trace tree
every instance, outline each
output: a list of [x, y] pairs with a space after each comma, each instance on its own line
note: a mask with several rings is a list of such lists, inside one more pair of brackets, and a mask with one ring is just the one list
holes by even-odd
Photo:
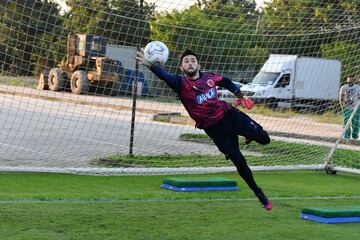
[[[356, 24], [359, 19], [360, 2], [352, 0], [324, 0], [320, 1], [312, 0], [273, 0], [267, 4], [263, 12], [260, 25], [261, 27], [260, 32], [267, 38], [266, 42], [272, 42], [269, 48], [271, 53], [279, 53], [296, 54], [320, 57], [322, 54], [321, 44], [329, 44], [338, 41], [340, 36], [346, 36], [341, 38], [341, 41], [348, 41], [356, 35], [358, 31]], [[346, 32], [353, 27], [353, 33], [349, 34]]]
[[61, 20], [57, 4], [51, 1], [43, 0], [44, 1], [37, 0], [33, 1], [23, 0], [17, 0], [15, 1], [2, 1], [0, 11], [1, 18], [0, 23], [1, 34], [0, 37], [0, 60], [1, 64], [0, 68], [3, 75], [5, 73], [15, 75], [31, 75], [36, 67], [35, 62], [39, 63], [48, 57], [49, 53], [47, 52], [52, 42], [51, 36], [53, 31], [56, 31], [61, 24]]
[[358, 73], [360, 72], [360, 57], [357, 53], [359, 48], [358, 44], [354, 43], [338, 42], [333, 42], [335, 43], [327, 44], [323, 44], [321, 47], [322, 53], [322, 57], [329, 58], [337, 59], [341, 61], [342, 63], [343, 72], [342, 77], [342, 82], [345, 83], [346, 77], [351, 74]]
[[46, 67], [55, 67], [66, 55], [67, 37], [69, 33], [83, 33], [94, 34], [107, 37], [115, 44], [121, 44], [129, 46], [136, 46], [140, 43], [142, 45], [148, 41], [149, 31], [148, 19], [153, 16], [153, 5], [145, 4], [141, 12], [137, 0], [94, 0], [90, 1], [78, 0], [70, 0], [66, 1], [71, 10], [63, 14], [58, 4], [52, 0], [13, 0], [11, 1], [2, 1], [0, 6], [0, 69], [2, 73], [17, 75], [29, 75], [37, 73]]
[[[155, 20], [151, 22], [151, 39], [161, 40], [167, 44], [175, 55], [179, 55], [186, 47], [192, 48], [200, 55], [203, 69], [209, 69], [229, 75], [234, 74], [239, 71], [244, 71], [258, 69], [268, 55], [266, 50], [257, 45], [256, 22], [259, 13], [255, 11], [256, 3], [253, 1], [240, 0], [236, 1], [222, 1], [214, 0], [212, 1], [202, 1], [182, 11], [175, 11], [157, 14]], [[173, 71], [177, 68], [178, 62], [174, 60], [170, 63], [173, 67]]]
[[147, 43], [150, 32], [148, 21], [153, 15], [154, 6], [145, 3], [142, 9], [140, 10], [139, 2], [132, 0], [112, 0], [108, 1], [100, 0], [94, 0], [89, 2], [88, 0], [67, 0], [66, 3], [70, 8], [70, 10], [67, 14], [65, 22], [65, 27], [68, 32], [77, 33], [87, 33], [106, 37], [110, 39], [113, 43], [130, 46], [136, 46], [140, 43], [141, 45]]
[[360, 2], [355, 0], [324, 0], [320, 1], [314, 0], [275, 0], [268, 2], [264, 10], [264, 25], [266, 25], [267, 30], [276, 32], [289, 33], [305, 33], [322, 31], [323, 32], [350, 26], [353, 26], [359, 19]]

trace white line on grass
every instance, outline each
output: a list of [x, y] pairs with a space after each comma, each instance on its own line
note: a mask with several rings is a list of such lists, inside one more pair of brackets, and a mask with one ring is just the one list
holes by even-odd
[[22, 147], [8, 144], [4, 143], [1, 143], [0, 141], [0, 145], [4, 145], [2, 146], [13, 148], [22, 150], [27, 151], [29, 151], [34, 153], [47, 154], [44, 152], [38, 151]]
[[[88, 141], [97, 143], [110, 145], [117, 146], [125, 148], [128, 148], [128, 146], [118, 144], [109, 142], [95, 140], [87, 138], [77, 138], [84, 141]], [[135, 147], [134, 149], [136, 149]]]
[[[258, 198], [197, 198], [185, 199], [187, 198], [182, 199], [162, 198], [140, 199], [121, 199], [103, 198], [83, 199], [72, 198], [68, 199], [18, 199], [4, 200], [0, 200], [0, 204], [7, 204], [30, 203], [126, 203], [149, 202], [200, 202], [223, 201], [258, 201]], [[327, 200], [350, 199], [360, 199], [360, 196], [309, 196], [305, 197], [299, 196], [294, 196], [290, 197], [271, 197], [270, 200]]]

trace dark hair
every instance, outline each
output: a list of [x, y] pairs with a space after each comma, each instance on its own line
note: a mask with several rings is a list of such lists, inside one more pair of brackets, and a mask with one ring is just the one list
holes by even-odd
[[196, 56], [194, 57], [198, 60], [196, 61], [199, 61], [199, 59], [196, 53], [194, 52], [190, 49], [187, 49], [181, 54], [180, 59], [180, 65], [182, 62], [183, 58], [189, 55], [191, 55]]

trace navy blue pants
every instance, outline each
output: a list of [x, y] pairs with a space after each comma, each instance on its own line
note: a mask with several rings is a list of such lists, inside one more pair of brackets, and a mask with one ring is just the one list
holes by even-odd
[[261, 191], [254, 179], [251, 171], [247, 164], [245, 159], [240, 150], [239, 146], [238, 135], [243, 136], [248, 139], [264, 145], [270, 143], [270, 139], [266, 131], [263, 130], [262, 126], [252, 119], [246, 114], [233, 107], [231, 110], [227, 112], [223, 118], [216, 124], [205, 129], [206, 134], [210, 137], [221, 152], [234, 163], [239, 174], [256, 195]]

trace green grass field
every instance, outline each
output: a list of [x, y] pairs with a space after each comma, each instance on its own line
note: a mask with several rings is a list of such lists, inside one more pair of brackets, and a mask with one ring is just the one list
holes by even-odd
[[321, 171], [296, 171], [294, 172], [254, 172], [256, 179], [273, 201], [274, 209], [270, 212], [264, 210], [236, 173], [212, 174], [204, 175], [223, 177], [237, 180], [240, 188], [238, 192], [211, 192], [181, 193], [160, 189], [160, 185], [165, 176], [85, 176], [54, 174], [26, 174], [4, 173], [0, 174], [0, 239], [160, 239], [277, 239], [358, 239], [360, 223], [334, 224], [321, 224], [300, 219], [299, 215], [303, 207], [320, 206], [360, 206], [360, 176], [341, 173], [329, 175]]

